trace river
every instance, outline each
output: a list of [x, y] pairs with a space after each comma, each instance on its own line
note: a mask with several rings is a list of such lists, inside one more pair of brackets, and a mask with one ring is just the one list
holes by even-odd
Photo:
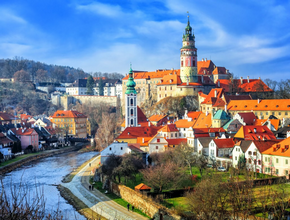
[[25, 187], [29, 189], [31, 193], [34, 192], [36, 186], [41, 190], [43, 190], [43, 194], [47, 203], [45, 203], [47, 212], [50, 213], [57, 210], [58, 206], [61, 211], [63, 216], [67, 219], [87, 219], [81, 215], [75, 210], [73, 206], [68, 203], [65, 199], [61, 197], [56, 185], [60, 184], [63, 177], [70, 173], [73, 169], [79, 166], [86, 161], [99, 153], [95, 152], [89, 152], [83, 153], [73, 152], [69, 152], [38, 160], [22, 166], [9, 173], [5, 174], [1, 178], [3, 182], [4, 188], [8, 193], [11, 189], [12, 185], [18, 186], [21, 182], [25, 184]]

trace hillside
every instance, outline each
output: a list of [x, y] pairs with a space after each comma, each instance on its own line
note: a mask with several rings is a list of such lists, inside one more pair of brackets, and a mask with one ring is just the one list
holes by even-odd
[[196, 111], [198, 108], [198, 104], [197, 97], [195, 96], [183, 96], [179, 97], [168, 97], [163, 99], [156, 103], [151, 103], [153, 102], [147, 101], [148, 102], [142, 104], [141, 107], [145, 115], [148, 117], [154, 114], [163, 114], [172, 115], [180, 117], [184, 114], [185, 110], [192, 111]]

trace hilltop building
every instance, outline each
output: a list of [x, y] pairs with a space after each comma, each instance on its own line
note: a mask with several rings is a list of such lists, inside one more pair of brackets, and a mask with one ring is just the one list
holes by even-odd
[[69, 111], [58, 110], [53, 114], [52, 119], [53, 126], [63, 130], [65, 134], [66, 133], [70, 136], [81, 138], [86, 138], [88, 133], [90, 136], [91, 132], [90, 124], [86, 115], [76, 111], [67, 110]]
[[[133, 77], [136, 83], [136, 90], [138, 94], [138, 103], [142, 103], [149, 99], [157, 100], [158, 101], [166, 97], [173, 96], [171, 97], [184, 96], [194, 96], [200, 91], [207, 93], [213, 88], [215, 87], [215, 82], [219, 79], [228, 79], [232, 76], [226, 68], [222, 67], [216, 67], [211, 60], [203, 59], [201, 61], [197, 61], [197, 49], [195, 46], [195, 38], [189, 19], [182, 38], [182, 47], [180, 50], [180, 69], [178, 70], [170, 69], [172, 70], [162, 70], [160, 69], [153, 72], [139, 71], [133, 71]], [[129, 78], [128, 75], [122, 79], [122, 103], [124, 108], [124, 97], [126, 90], [125, 86]]]

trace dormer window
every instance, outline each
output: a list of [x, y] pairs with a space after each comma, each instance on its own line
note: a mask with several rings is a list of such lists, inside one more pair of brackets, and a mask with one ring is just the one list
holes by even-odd
[[265, 107], [268, 107], [268, 105], [265, 105]]

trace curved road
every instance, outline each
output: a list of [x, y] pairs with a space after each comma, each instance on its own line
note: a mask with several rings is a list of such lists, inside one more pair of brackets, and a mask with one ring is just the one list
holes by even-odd
[[97, 167], [100, 161], [100, 155], [94, 159], [91, 163], [91, 168], [88, 163], [84, 168], [77, 173], [70, 183], [61, 183], [61, 185], [67, 188], [77, 197], [95, 212], [110, 220], [147, 220], [149, 219], [134, 212], [130, 211], [116, 203], [96, 189], [92, 191], [88, 191], [89, 185], [89, 180], [91, 171], [93, 167]]

